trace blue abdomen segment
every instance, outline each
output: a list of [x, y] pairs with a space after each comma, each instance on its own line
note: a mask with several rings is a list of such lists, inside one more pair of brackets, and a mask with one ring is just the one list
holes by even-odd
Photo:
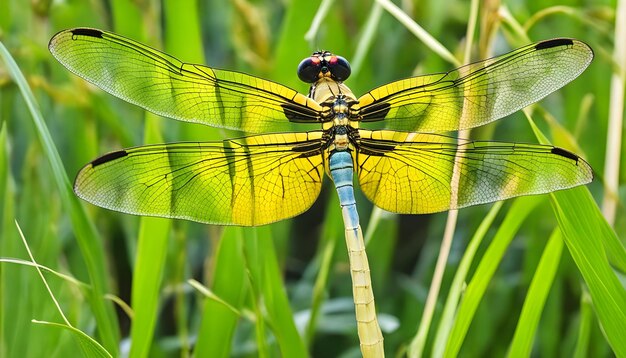
[[354, 195], [353, 182], [353, 176], [354, 168], [351, 154], [347, 151], [337, 151], [330, 154], [329, 167], [331, 176], [337, 190], [344, 219], [344, 223], [347, 229], [357, 229], [359, 225], [359, 219]]

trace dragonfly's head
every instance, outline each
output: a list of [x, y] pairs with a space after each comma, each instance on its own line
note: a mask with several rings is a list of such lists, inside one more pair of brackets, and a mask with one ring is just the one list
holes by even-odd
[[298, 77], [303, 81], [307, 83], [314, 83], [324, 77], [328, 77], [336, 81], [345, 81], [349, 76], [351, 72], [350, 66], [347, 60], [341, 56], [337, 56], [327, 51], [316, 51], [309, 57], [302, 60], [298, 67]]

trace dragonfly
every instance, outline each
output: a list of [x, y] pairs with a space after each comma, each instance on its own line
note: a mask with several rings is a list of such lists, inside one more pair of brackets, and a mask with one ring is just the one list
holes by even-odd
[[[90, 28], [76, 28], [58, 32], [48, 44], [51, 52], [67, 69], [111, 94], [157, 114], [178, 120], [247, 132], [250, 136], [214, 142], [186, 142], [138, 146], [105, 154], [83, 167], [75, 178], [74, 191], [81, 198], [100, 207], [131, 214], [185, 219], [208, 224], [258, 226], [297, 216], [310, 208], [320, 193], [324, 176], [330, 176], [338, 194], [346, 231], [359, 336], [363, 356], [383, 356], [383, 338], [377, 321], [368, 264], [355, 200], [353, 183], [355, 174], [363, 194], [375, 205], [393, 213], [426, 214], [497, 201], [523, 195], [541, 194], [589, 183], [594, 176], [588, 162], [566, 149], [547, 145], [456, 139], [446, 133], [473, 128], [495, 121], [542, 99], [579, 76], [591, 62], [594, 52], [584, 42], [563, 37], [534, 43], [505, 54], [442, 73], [411, 77], [382, 85], [357, 98], [345, 84], [352, 71], [346, 58], [321, 50], [304, 59], [297, 68], [298, 78], [311, 86], [306, 95], [278, 83], [243, 73], [182, 62], [167, 54], [114, 33]], [[384, 124], [384, 129], [365, 129], [370, 124]], [[292, 131], [298, 125], [308, 130]]]

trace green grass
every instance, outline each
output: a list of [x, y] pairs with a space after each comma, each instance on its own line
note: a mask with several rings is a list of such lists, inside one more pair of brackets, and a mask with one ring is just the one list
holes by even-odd
[[[328, 181], [318, 201], [308, 212], [292, 220], [253, 229], [211, 227], [187, 222], [129, 216], [94, 207], [75, 198], [70, 183], [80, 168], [100, 154], [124, 147], [164, 141], [211, 140], [235, 136], [239, 133], [162, 119], [114, 98], [70, 74], [47, 52], [47, 42], [59, 29], [87, 26], [111, 30], [164, 50], [182, 60], [247, 72], [289, 85], [305, 94], [308, 88], [297, 80], [295, 68], [312, 50], [327, 49], [353, 60], [354, 74], [347, 83], [357, 95], [373, 87], [414, 74], [445, 71], [464, 58], [470, 1], [396, 2], [426, 32], [418, 39], [400, 20], [372, 2], [333, 2], [309, 41], [305, 37], [320, 5], [310, 1], [274, 2], [220, 1], [115, 1], [30, 2], [7, 0], [0, 2], [0, 350], [0, 356], [21, 357], [127, 354], [133, 357], [206, 356], [359, 356], [342, 222], [336, 196]], [[549, 141], [584, 156], [595, 170], [596, 180], [586, 187], [545, 196], [514, 199], [500, 206], [486, 205], [459, 210], [452, 245], [431, 320], [420, 326], [448, 214], [416, 216], [380, 213], [358, 192], [357, 199], [366, 238], [376, 300], [388, 357], [417, 351], [410, 346], [420, 328], [425, 335], [418, 352], [438, 356], [626, 356], [626, 343], [621, 335], [626, 322], [626, 292], [619, 278], [626, 270], [626, 252], [622, 241], [626, 236], [626, 164], [617, 167], [618, 192], [605, 188], [606, 150], [626, 153], [625, 146], [607, 149], [606, 133], [616, 131], [609, 122], [611, 77], [622, 59], [612, 60], [615, 44], [625, 43], [626, 37], [615, 25], [617, 2], [551, 1], [503, 2], [497, 14], [480, 7], [470, 53], [473, 61], [535, 41], [559, 36], [579, 38], [593, 47], [597, 58], [582, 76], [529, 111], [530, 123], [521, 112], [471, 132], [473, 138], [528, 142]], [[617, 200], [615, 223], [610, 226], [599, 211], [607, 195]], [[448, 56], [428, 39], [437, 40], [455, 59]], [[25, 250], [16, 221], [33, 257]]]

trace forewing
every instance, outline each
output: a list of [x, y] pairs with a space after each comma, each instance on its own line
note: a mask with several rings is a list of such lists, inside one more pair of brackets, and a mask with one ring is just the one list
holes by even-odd
[[322, 108], [313, 100], [285, 86], [242, 73], [215, 69], [206, 66], [184, 63], [171, 56], [113, 33], [93, 29], [77, 28], [59, 32], [50, 40], [49, 49], [58, 60], [72, 72], [110, 93], [129, 102], [161, 115], [180, 120], [255, 133], [288, 130], [290, 126], [289, 122], [317, 122]]
[[451, 137], [433, 134], [361, 130], [361, 139], [357, 148], [356, 167], [360, 186], [364, 194], [376, 205], [391, 212], [417, 214], [431, 213], [497, 201], [523, 195], [540, 194], [573, 187], [590, 182], [593, 176], [591, 167], [581, 158], [563, 149], [551, 146], [500, 142], [486, 142], [459, 140], [457, 145]]
[[385, 120], [385, 127], [389, 129], [428, 132], [452, 131], [473, 128], [490, 122], [510, 114], [539, 100], [573, 80], [584, 71], [594, 57], [590, 47], [584, 43], [573, 39], [557, 38], [522, 47], [507, 54], [471, 64], [446, 73], [414, 77], [398, 81], [376, 88], [359, 98], [363, 122]]
[[308, 209], [320, 194], [323, 172], [321, 132], [268, 135], [261, 135], [209, 143], [178, 143], [137, 147], [110, 153], [86, 165], [79, 173], [75, 181], [74, 190], [81, 198], [101, 207], [132, 214], [178, 218], [213, 224], [254, 226], [266, 224], [298, 215]]

